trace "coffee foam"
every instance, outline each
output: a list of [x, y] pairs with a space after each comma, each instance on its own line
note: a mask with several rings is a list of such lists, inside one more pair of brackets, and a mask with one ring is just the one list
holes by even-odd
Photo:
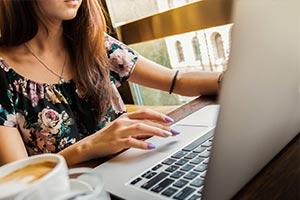
[[55, 168], [56, 164], [55, 162], [48, 161], [45, 161], [41, 162], [27, 165], [21, 168], [15, 170], [2, 177], [0, 177], [0, 189], [1, 193], [0, 196], [8, 196], [12, 194], [16, 193], [28, 187], [33, 183], [49, 173]]

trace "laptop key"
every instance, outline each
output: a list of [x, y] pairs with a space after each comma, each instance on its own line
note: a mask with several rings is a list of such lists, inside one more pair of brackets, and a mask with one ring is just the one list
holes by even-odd
[[200, 153], [205, 150], [206, 150], [206, 148], [201, 146], [192, 151], [195, 153]]
[[180, 151], [171, 156], [173, 158], [179, 159], [183, 157], [189, 153], [184, 151]]
[[151, 172], [145, 176], [143, 177], [149, 179], [156, 175], [158, 173], [156, 172]]
[[201, 187], [204, 183], [204, 179], [198, 178], [194, 180], [191, 184], [191, 186], [197, 187]]
[[212, 141], [208, 140], [201, 145], [203, 147], [210, 147], [212, 145]]
[[181, 188], [187, 184], [188, 182], [188, 181], [181, 179], [179, 180], [172, 185], [179, 188]]
[[196, 192], [201, 195], [202, 195], [202, 193], [204, 186], [203, 186]]
[[149, 179], [156, 175], [157, 173], [156, 172], [148, 171], [141, 176], [148, 179]]
[[195, 149], [197, 147], [201, 145], [202, 142], [203, 144], [203, 142], [202, 138], [200, 138], [196, 140], [187, 146], [182, 150], [187, 151], [191, 151]]
[[187, 163], [189, 161], [185, 159], [182, 159], [174, 163], [177, 165], [180, 165], [181, 166]]
[[177, 170], [179, 167], [180, 166], [172, 165], [170, 166], [166, 169], [164, 170], [168, 172], [173, 172]]
[[206, 166], [209, 162], [209, 158], [208, 158], [204, 160], [203, 163], [204, 164], [206, 164]]
[[185, 187], [185, 188], [177, 193], [174, 197], [174, 199], [181, 200], [183, 200], [193, 193], [195, 190], [194, 188], [189, 187]]
[[201, 176], [203, 178], [205, 178], [207, 171], [206, 171], [202, 173]]
[[192, 160], [189, 162], [192, 164], [199, 164], [205, 159], [200, 158], [196, 158]]
[[198, 176], [200, 174], [195, 172], [194, 172], [190, 172], [183, 177], [190, 180], [191, 180]]
[[173, 163], [177, 161], [174, 159], [169, 158], [167, 159], [166, 160], [162, 162], [162, 164], [169, 165], [173, 164]]
[[134, 185], [143, 179], [139, 177], [137, 178], [130, 183], [132, 185]]
[[151, 171], [148, 171], [141, 176], [144, 177], [151, 173]]
[[195, 167], [194, 165], [187, 164], [185, 165], [180, 169], [183, 171], [189, 171]]
[[167, 187], [175, 181], [172, 179], [167, 178], [167, 179], [164, 180], [158, 184], [154, 186], [151, 190], [152, 191], [158, 193], [165, 189]]
[[177, 171], [173, 173], [170, 177], [175, 178], [179, 178], [185, 174], [186, 173], [179, 171]]
[[163, 166], [162, 164], [159, 164], [157, 165], [151, 169], [154, 171], [155, 171]]
[[197, 157], [198, 154], [196, 153], [191, 153], [189, 154], [183, 158], [187, 159], [192, 159], [196, 157]]
[[141, 187], [145, 189], [149, 189], [150, 188], [163, 179], [169, 175], [168, 173], [162, 172], [160, 173], [151, 179], [147, 182], [142, 185]]
[[162, 195], [169, 197], [176, 193], [178, 190], [174, 188], [171, 187], [167, 188], [163, 193], [162, 191]]
[[201, 196], [199, 195], [194, 194], [194, 195], [189, 198], [188, 200], [200, 200], [201, 198]]
[[202, 165], [199, 165], [193, 169], [198, 172], [203, 172], [207, 169], [207, 165], [205, 164], [200, 164]]
[[200, 157], [208, 158], [210, 154], [210, 152], [208, 151], [204, 151], [200, 153], [199, 156]]

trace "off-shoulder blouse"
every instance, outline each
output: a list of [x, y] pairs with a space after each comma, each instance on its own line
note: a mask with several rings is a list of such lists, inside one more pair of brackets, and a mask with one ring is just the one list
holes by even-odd
[[4, 59], [0, 58], [0, 126], [12, 127], [18, 129], [21, 135], [29, 155], [45, 153], [56, 153], [71, 145], [85, 137], [99, 130], [126, 111], [123, 102], [117, 89], [122, 83], [128, 79], [135, 66], [139, 55], [132, 49], [106, 34], [105, 39], [105, 45], [110, 65], [110, 77], [113, 93], [111, 101], [111, 105], [104, 115], [104, 118], [95, 123], [95, 119], [91, 119], [94, 115], [90, 104], [77, 93], [76, 85], [72, 80], [59, 84], [55, 84], [39, 83], [29, 79], [17, 73]]

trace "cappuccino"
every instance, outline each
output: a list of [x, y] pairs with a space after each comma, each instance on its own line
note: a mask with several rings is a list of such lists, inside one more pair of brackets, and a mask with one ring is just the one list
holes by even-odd
[[7, 184], [5, 183], [12, 182], [16, 182], [20, 181], [23, 183], [27, 183], [29, 184], [34, 182], [41, 178], [50, 172], [56, 165], [56, 163], [49, 161], [45, 161], [43, 162], [32, 164], [30, 164], [14, 171], [3, 177], [0, 177], [0, 185]]
[[25, 189], [33, 183], [46, 175], [52, 171], [56, 165], [56, 163], [51, 161], [44, 161], [38, 163], [30, 164], [15, 170], [2, 177], [0, 177], [0, 191], [2, 191], [0, 196], [4, 195], [5, 196], [9, 196], [9, 195]]

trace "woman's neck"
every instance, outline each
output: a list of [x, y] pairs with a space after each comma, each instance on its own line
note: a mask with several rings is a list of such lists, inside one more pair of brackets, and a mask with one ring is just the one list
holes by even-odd
[[65, 50], [65, 46], [63, 36], [63, 31], [62, 22], [59, 22], [55, 23], [48, 23], [47, 25], [47, 29], [42, 25], [40, 23], [38, 32], [34, 38], [27, 42], [27, 43], [36, 53], [41, 54], [45, 53], [46, 51], [48, 52], [50, 51], [60, 53]]

